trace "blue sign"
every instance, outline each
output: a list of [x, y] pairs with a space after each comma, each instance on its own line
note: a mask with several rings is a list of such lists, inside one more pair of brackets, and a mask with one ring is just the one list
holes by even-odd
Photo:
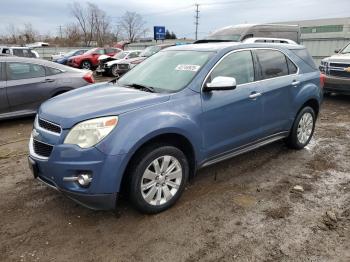
[[154, 26], [154, 40], [164, 40], [165, 38], [166, 33], [165, 26]]

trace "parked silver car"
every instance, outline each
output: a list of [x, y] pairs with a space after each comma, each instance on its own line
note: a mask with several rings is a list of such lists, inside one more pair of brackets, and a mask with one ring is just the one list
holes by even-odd
[[91, 71], [85, 71], [69, 67], [48, 61], [39, 59], [10, 56], [0, 56], [0, 119], [17, 117], [35, 114], [37, 109], [41, 103], [50, 98], [73, 89], [87, 85], [94, 82]]

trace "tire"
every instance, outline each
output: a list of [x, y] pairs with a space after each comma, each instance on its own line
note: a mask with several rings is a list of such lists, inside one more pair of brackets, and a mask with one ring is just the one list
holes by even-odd
[[117, 65], [113, 65], [110, 70], [110, 74], [113, 76], [118, 78], [120, 76], [118, 72], [118, 66]]
[[287, 145], [292, 148], [295, 149], [299, 150], [304, 148], [310, 141], [312, 137], [314, 132], [316, 119], [316, 115], [314, 111], [311, 107], [307, 106], [300, 110], [293, 124], [293, 126], [289, 136], [287, 139]]
[[80, 65], [81, 69], [91, 70], [92, 66], [91, 62], [87, 60], [85, 60], [81, 62], [81, 67]]
[[[158, 213], [167, 209], [174, 205], [183, 192], [189, 175], [189, 166], [188, 161], [184, 153], [177, 148], [169, 145], [161, 145], [157, 144], [146, 148], [135, 158], [131, 166], [130, 172], [129, 197], [134, 207], [139, 211], [143, 213], [153, 214]], [[168, 170], [168, 172], [163, 171]]]

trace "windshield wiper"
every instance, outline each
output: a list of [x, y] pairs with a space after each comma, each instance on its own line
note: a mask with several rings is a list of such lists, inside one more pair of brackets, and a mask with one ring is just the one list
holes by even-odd
[[133, 88], [142, 90], [143, 91], [147, 91], [153, 93], [155, 93], [155, 89], [153, 87], [140, 84], [134, 83], [126, 85], [127, 86], [133, 87]]

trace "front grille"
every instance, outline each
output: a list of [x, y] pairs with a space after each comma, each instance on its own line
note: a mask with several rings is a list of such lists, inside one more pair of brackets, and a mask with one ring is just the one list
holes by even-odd
[[40, 127], [46, 130], [59, 134], [61, 133], [61, 127], [58, 125], [42, 119], [39, 119], [38, 122]]
[[345, 71], [331, 70], [330, 71], [330, 75], [333, 76], [339, 77], [350, 78], [350, 73]]
[[36, 155], [44, 157], [49, 157], [53, 149], [53, 146], [48, 144], [46, 144], [36, 140], [33, 140], [33, 148]]
[[331, 68], [332, 67], [345, 68], [346, 68], [350, 67], [350, 64], [346, 63], [330, 63]]

